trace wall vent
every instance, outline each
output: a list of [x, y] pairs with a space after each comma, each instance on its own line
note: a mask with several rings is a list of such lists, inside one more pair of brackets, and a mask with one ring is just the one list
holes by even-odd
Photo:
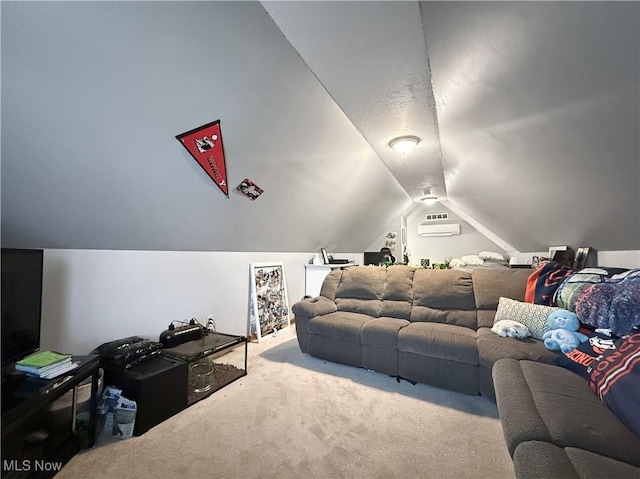
[[449, 218], [449, 213], [447, 212], [441, 212], [439, 213], [429, 213], [425, 215], [425, 220], [428, 221], [448, 220]]

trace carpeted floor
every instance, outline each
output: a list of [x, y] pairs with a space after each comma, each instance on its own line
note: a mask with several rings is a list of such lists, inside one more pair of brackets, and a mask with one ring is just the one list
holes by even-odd
[[383, 374], [323, 361], [300, 352], [293, 328], [268, 341], [249, 345], [248, 375], [139, 436], [79, 453], [56, 475], [56, 479], [75, 478], [350, 478], [456, 478], [513, 478], [513, 468], [504, 442], [495, 404], [479, 396], [473, 397], [395, 379]]

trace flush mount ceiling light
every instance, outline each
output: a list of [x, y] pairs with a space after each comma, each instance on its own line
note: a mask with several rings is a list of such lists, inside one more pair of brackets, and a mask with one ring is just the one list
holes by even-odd
[[426, 192], [424, 196], [420, 198], [420, 201], [428, 205], [430, 205], [434, 204], [439, 201], [439, 197], [433, 194], [432, 194], [430, 190]]
[[397, 152], [405, 154], [412, 151], [420, 141], [420, 138], [410, 135], [406, 135], [408, 136], [403, 136], [392, 139], [389, 143], [389, 146]]

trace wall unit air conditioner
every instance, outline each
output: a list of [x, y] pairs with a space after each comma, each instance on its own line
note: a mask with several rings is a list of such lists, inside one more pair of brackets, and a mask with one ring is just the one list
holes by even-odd
[[430, 225], [423, 224], [418, 226], [418, 233], [420, 236], [427, 237], [445, 236], [460, 235], [460, 224], [438, 224]]

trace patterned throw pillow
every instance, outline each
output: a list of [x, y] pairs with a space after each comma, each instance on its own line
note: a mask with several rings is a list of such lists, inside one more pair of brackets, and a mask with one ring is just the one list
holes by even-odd
[[607, 405], [627, 427], [640, 437], [640, 333], [635, 333], [621, 339], [616, 345], [616, 349], [607, 351], [600, 358], [596, 359], [597, 363], [593, 364], [590, 380], [590, 387]]
[[500, 296], [494, 323], [506, 319], [516, 321], [526, 326], [529, 330], [533, 338], [541, 340], [544, 333], [550, 330], [547, 320], [548, 314], [560, 308], [522, 302]]

